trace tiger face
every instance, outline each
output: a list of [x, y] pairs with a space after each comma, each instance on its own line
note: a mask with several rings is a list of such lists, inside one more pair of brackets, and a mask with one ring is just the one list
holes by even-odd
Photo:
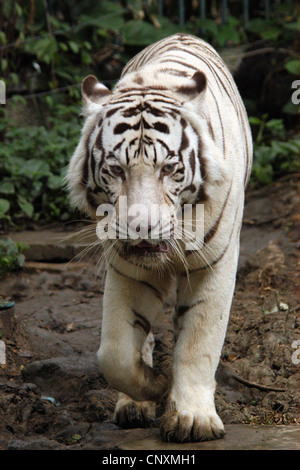
[[[81, 165], [83, 177], [77, 186], [70, 176], [69, 184], [73, 201], [80, 199], [81, 206], [94, 216], [97, 212], [97, 207], [105, 202], [110, 204], [116, 209], [116, 240], [105, 242], [114, 246], [121, 256], [135, 258], [144, 263], [154, 263], [166, 260], [179, 245], [175, 240], [181, 225], [182, 208], [184, 204], [192, 204], [203, 202], [205, 198], [204, 186], [207, 175], [208, 163], [205, 158], [205, 140], [200, 138], [199, 128], [195, 129], [195, 124], [184, 104], [205, 91], [206, 83], [205, 76], [199, 71], [183, 86], [181, 81], [171, 89], [163, 86], [147, 85], [138, 73], [130, 74], [130, 83], [136, 83], [137, 87], [129, 86], [122, 79], [112, 93], [93, 76], [86, 77], [82, 85], [82, 91], [87, 119], [83, 133], [88, 136], [78, 147], [79, 158], [77, 164]], [[76, 164], [76, 157], [69, 167], [69, 175], [74, 175], [72, 166]], [[121, 210], [120, 199], [127, 201]], [[199, 126], [199, 116], [197, 116], [197, 126]], [[161, 76], [158, 83], [162, 83]]]

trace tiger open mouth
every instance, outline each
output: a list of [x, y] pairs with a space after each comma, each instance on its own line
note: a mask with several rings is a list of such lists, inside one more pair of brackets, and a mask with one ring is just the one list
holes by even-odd
[[133, 245], [128, 245], [124, 247], [125, 253], [129, 255], [131, 254], [140, 255], [145, 255], [157, 253], [168, 253], [170, 249], [169, 245], [164, 241], [155, 244], [147, 242], [146, 240], [143, 240], [137, 244]]

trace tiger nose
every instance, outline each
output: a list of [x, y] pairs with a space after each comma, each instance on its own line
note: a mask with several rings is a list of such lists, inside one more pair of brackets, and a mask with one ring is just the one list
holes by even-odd
[[158, 225], [158, 223], [156, 220], [153, 224], [145, 221], [145, 223], [139, 223], [135, 224], [135, 217], [133, 216], [128, 216], [127, 220], [129, 233], [133, 231], [140, 237], [138, 238], [148, 239], [146, 238], [151, 238], [151, 234], [152, 230], [156, 230]]

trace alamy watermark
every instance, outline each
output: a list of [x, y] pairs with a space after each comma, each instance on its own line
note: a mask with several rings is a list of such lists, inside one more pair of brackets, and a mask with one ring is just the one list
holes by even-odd
[[292, 84], [292, 89], [296, 89], [295, 90], [292, 94], [291, 100], [294, 105], [299, 105], [300, 103], [300, 80], [295, 80]]
[[300, 364], [300, 340], [294, 340], [291, 346], [294, 349], [296, 349], [294, 353], [292, 355], [292, 363], [297, 365]]
[[100, 204], [97, 209], [96, 215], [102, 219], [97, 223], [96, 233], [99, 239], [103, 241], [109, 239], [132, 240], [151, 240], [156, 242], [160, 240], [169, 240], [172, 238], [183, 241], [187, 250], [195, 250], [202, 247], [204, 238], [204, 204], [186, 204], [182, 206], [178, 205], [174, 207], [172, 212], [167, 205], [160, 206], [159, 204], [134, 204], [128, 205], [127, 196], [119, 196], [118, 210], [111, 204]]
[[0, 365], [5, 365], [6, 363], [6, 346], [4, 342], [5, 341], [0, 340]]
[[0, 104], [6, 104], [6, 86], [4, 81], [2, 80], [0, 80]]

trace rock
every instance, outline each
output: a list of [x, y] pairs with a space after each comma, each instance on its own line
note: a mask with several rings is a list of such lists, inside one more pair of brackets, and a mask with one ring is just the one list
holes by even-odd
[[8, 450], [58, 450], [64, 448], [64, 446], [54, 440], [49, 439], [45, 437], [26, 437], [23, 439], [15, 439], [9, 440], [5, 442], [5, 449]]
[[42, 392], [55, 398], [56, 400], [64, 402], [71, 398], [79, 398], [94, 386], [100, 385], [103, 381], [103, 377], [95, 357], [80, 357], [69, 358], [71, 357], [59, 357], [33, 362], [26, 365], [22, 371], [22, 375], [25, 380], [32, 382], [39, 386]]
[[83, 241], [80, 241], [80, 237], [79, 232], [70, 233], [62, 232], [57, 232], [49, 230], [29, 231], [10, 233], [10, 237], [13, 241], [25, 243], [30, 248], [25, 252], [26, 260], [37, 261], [63, 261], [72, 260], [82, 252], [86, 246], [90, 246], [97, 239], [96, 234], [88, 236], [85, 236]]

